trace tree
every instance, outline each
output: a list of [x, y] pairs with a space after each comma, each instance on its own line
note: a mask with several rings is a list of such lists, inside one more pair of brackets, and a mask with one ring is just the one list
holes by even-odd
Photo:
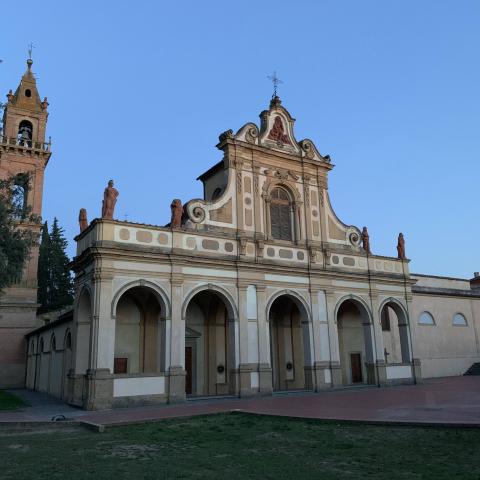
[[48, 305], [49, 301], [49, 287], [50, 283], [49, 278], [49, 265], [50, 239], [47, 222], [45, 222], [42, 227], [41, 234], [41, 242], [39, 248], [39, 257], [37, 278], [38, 280], [38, 293], [37, 298], [42, 307]]
[[46, 221], [42, 228], [42, 241], [40, 247], [38, 275], [38, 301], [41, 305], [39, 313], [59, 309], [73, 304], [73, 283], [69, 266], [70, 261], [66, 253], [68, 243], [64, 235], [64, 231], [59, 225], [56, 217], [54, 220], [50, 233], [48, 231], [48, 226]]
[[[30, 214], [30, 210], [25, 204], [25, 193], [15, 176], [5, 180], [0, 180], [0, 292], [5, 288], [17, 282], [21, 279], [24, 265], [31, 249], [36, 243], [38, 230], [35, 228], [31, 228], [32, 224], [38, 223], [38, 218]], [[25, 182], [24, 174], [21, 182]]]

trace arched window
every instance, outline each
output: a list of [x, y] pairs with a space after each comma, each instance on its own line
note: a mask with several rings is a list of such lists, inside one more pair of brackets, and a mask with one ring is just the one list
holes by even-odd
[[72, 345], [71, 339], [71, 335], [70, 331], [68, 331], [65, 340], [65, 349], [71, 349]]
[[13, 213], [16, 219], [20, 219], [24, 217], [28, 203], [27, 202], [28, 191], [29, 181], [29, 177], [27, 173], [22, 173], [15, 176], [14, 182], [12, 186], [12, 201]]
[[44, 341], [42, 337], [40, 340], [40, 346], [39, 351], [40, 353], [44, 353]]
[[33, 131], [33, 126], [31, 122], [27, 120], [22, 120], [20, 123], [18, 133], [18, 142], [21, 146], [25, 146], [32, 147]]
[[424, 325], [435, 325], [435, 322], [433, 317], [430, 313], [425, 311], [420, 314], [418, 321], [419, 324]]
[[55, 351], [56, 349], [56, 343], [55, 336], [56, 335], [52, 334], [50, 345], [50, 349], [51, 351]]
[[219, 198], [223, 192], [223, 189], [219, 187], [215, 189], [212, 195], [212, 201], [213, 201]]
[[293, 241], [293, 230], [292, 226], [293, 208], [292, 202], [289, 193], [283, 188], [279, 187], [275, 187], [271, 193], [270, 212], [271, 234], [274, 239]]
[[453, 325], [458, 326], [467, 326], [467, 321], [464, 315], [460, 313], [456, 313], [453, 318]]

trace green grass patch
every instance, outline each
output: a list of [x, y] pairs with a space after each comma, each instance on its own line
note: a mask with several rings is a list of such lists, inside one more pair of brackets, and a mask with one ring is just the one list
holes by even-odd
[[24, 407], [27, 405], [23, 401], [14, 395], [4, 390], [0, 390], [0, 410], [12, 410]]
[[411, 479], [480, 479], [480, 429], [406, 427], [324, 423], [318, 421], [240, 414], [220, 414], [185, 419], [173, 419], [149, 424], [107, 428], [105, 432], [100, 434], [81, 429], [49, 431], [24, 431], [0, 430], [0, 457], [2, 461], [2, 479], [96, 479], [295, 479]]

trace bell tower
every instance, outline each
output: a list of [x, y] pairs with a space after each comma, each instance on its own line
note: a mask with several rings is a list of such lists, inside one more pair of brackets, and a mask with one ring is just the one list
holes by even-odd
[[[51, 155], [51, 142], [46, 140], [47, 109], [49, 105], [46, 96], [42, 102], [37, 89], [36, 80], [32, 70], [33, 61], [29, 57], [26, 69], [15, 92], [10, 90], [7, 95], [0, 132], [0, 178], [4, 179], [13, 177], [20, 193], [22, 203], [35, 215], [41, 216], [44, 178], [44, 171]], [[24, 385], [26, 349], [24, 335], [36, 326], [38, 247], [33, 247], [25, 264], [22, 276], [17, 282], [0, 295], [0, 363], [2, 370], [0, 377], [0, 389]], [[39, 233], [39, 224], [22, 224], [22, 228], [30, 228]]]

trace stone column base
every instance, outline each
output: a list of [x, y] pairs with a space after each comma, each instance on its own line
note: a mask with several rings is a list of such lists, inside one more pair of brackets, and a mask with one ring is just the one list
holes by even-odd
[[331, 383], [332, 387], [336, 387], [344, 385], [343, 384], [342, 377], [342, 373], [341, 366], [339, 362], [330, 362], [331, 378]]
[[98, 410], [111, 408], [113, 400], [113, 375], [111, 374], [109, 369], [88, 369], [85, 378], [85, 387], [86, 395], [83, 403], [83, 407], [88, 410]]
[[272, 395], [273, 391], [272, 380], [272, 369], [270, 364], [259, 364], [259, 391], [260, 395]]
[[377, 360], [377, 364], [371, 363], [366, 363], [367, 377], [367, 383], [373, 385], [385, 386], [387, 382], [386, 373], [386, 363], [382, 360]]
[[169, 371], [168, 380], [168, 403], [181, 403], [186, 401], [185, 384], [186, 372], [182, 366], [172, 366]]
[[255, 393], [252, 389], [251, 384], [251, 372], [257, 369], [257, 364], [240, 364], [239, 367], [240, 392], [240, 397], [249, 397], [255, 395]]
[[75, 374], [74, 370], [70, 369], [67, 376], [67, 380], [68, 384], [66, 397], [64, 399], [66, 403], [70, 404], [75, 406], [82, 407], [84, 403], [85, 387], [85, 383], [86, 379], [84, 374]]
[[[332, 377], [330, 368], [330, 362], [326, 361], [324, 362], [315, 362], [312, 371], [313, 389], [317, 392], [323, 390], [330, 387], [332, 383]], [[330, 383], [326, 380], [330, 376]]]
[[412, 361], [412, 373], [413, 379], [415, 384], [419, 384], [423, 383], [423, 380], [421, 368], [421, 360], [418, 358], [413, 358]]

